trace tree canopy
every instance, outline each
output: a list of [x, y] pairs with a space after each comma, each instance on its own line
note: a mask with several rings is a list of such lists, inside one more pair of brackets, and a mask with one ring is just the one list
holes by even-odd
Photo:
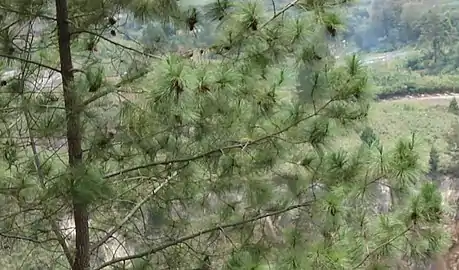
[[[415, 134], [385, 148], [365, 120], [373, 98], [363, 63], [354, 55], [338, 66], [328, 44], [344, 29], [337, 12], [347, 7], [347, 1], [321, 1], [297, 0], [283, 5], [262, 1], [240, 1], [218, 0], [201, 6], [181, 5], [180, 1], [154, 0], [118, 1], [86, 0], [14, 0], [0, 0], [2, 64], [18, 72], [1, 83], [1, 139], [3, 154], [0, 188], [3, 205], [1, 212], [2, 264], [14, 269], [331, 269], [387, 269], [427, 263], [448, 243], [441, 221], [445, 211], [438, 188], [425, 177], [429, 171], [428, 157], [419, 155]], [[149, 24], [151, 35], [143, 41], [127, 40], [123, 20], [133, 17], [140, 24]], [[167, 48], [170, 36], [187, 35], [190, 51], [175, 51]], [[356, 147], [346, 147], [339, 142], [355, 135], [361, 135]]]

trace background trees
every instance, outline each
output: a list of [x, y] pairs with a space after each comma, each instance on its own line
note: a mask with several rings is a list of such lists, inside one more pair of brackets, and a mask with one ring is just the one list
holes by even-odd
[[347, 28], [343, 36], [348, 41], [354, 43], [359, 48], [365, 51], [389, 51], [399, 49], [406, 46], [424, 46], [426, 42], [429, 43], [429, 47], [436, 47], [429, 52], [445, 50], [444, 45], [446, 41], [449, 45], [457, 30], [456, 23], [457, 12], [454, 11], [455, 3], [446, 1], [438, 2], [439, 1], [421, 0], [404, 1], [394, 0], [385, 0], [383, 1], [360, 1], [346, 11], [346, 18], [348, 21]]
[[[5, 24], [4, 53], [5, 63], [18, 70], [18, 75], [3, 83], [2, 125], [4, 154], [3, 200], [7, 208], [2, 209], [3, 237], [9, 241], [6, 252], [14, 252], [18, 257], [3, 257], [11, 268], [31, 268], [37, 265], [53, 269], [102, 269], [116, 266], [126, 269], [187, 269], [191, 267], [241, 269], [272, 266], [278, 269], [365, 269], [369, 267], [393, 267], [427, 260], [442, 248], [441, 198], [434, 185], [424, 181], [428, 163], [416, 153], [415, 138], [401, 141], [389, 152], [376, 140], [365, 140], [352, 151], [336, 147], [336, 141], [361, 129], [371, 101], [365, 70], [357, 57], [350, 58], [345, 65], [337, 66], [326, 42], [339, 34], [340, 20], [329, 7], [340, 8], [329, 0], [314, 6], [308, 1], [295, 1], [282, 7], [270, 7], [258, 2], [238, 3], [218, 1], [199, 8], [184, 8], [168, 1], [56, 1], [55, 5], [42, 1], [12, 2], [4, 0], [0, 4]], [[144, 21], [162, 19], [196, 40], [192, 52], [171, 52], [165, 47], [174, 30], [146, 34], [147, 44], [122, 40], [118, 26], [123, 17], [132, 16]], [[46, 69], [49, 75], [60, 74], [63, 85], [53, 89], [49, 84], [37, 86], [44, 73], [39, 69]], [[209, 21], [219, 25], [212, 38], [200, 37], [207, 34]], [[65, 225], [74, 223], [76, 228], [67, 238]], [[297, 92], [286, 83], [297, 79]]]

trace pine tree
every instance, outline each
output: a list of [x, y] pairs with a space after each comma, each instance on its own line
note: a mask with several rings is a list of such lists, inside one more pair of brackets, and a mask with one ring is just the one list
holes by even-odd
[[[372, 100], [365, 70], [356, 56], [350, 58], [345, 65], [336, 65], [327, 45], [336, 35], [342, 25], [334, 11], [342, 5], [332, 1], [315, 2], [296, 0], [283, 7], [268, 7], [262, 2], [219, 0], [204, 7], [180, 7], [177, 1], [110, 1], [90, 0], [22, 1], [0, 0], [4, 33], [2, 39], [4, 64], [19, 70], [19, 75], [3, 83], [2, 112], [4, 171], [1, 181], [3, 202], [1, 226], [17, 257], [3, 256], [8, 268], [32, 269], [37, 265], [54, 269], [109, 269], [115, 266], [122, 269], [260, 269], [270, 266], [276, 269], [394, 269], [398, 265], [428, 260], [442, 249], [445, 237], [441, 222], [441, 197], [436, 187], [425, 180], [428, 162], [419, 156], [414, 138], [399, 141], [389, 152], [378, 143], [363, 143], [358, 149], [334, 148], [333, 140], [350, 138], [346, 135], [365, 121]], [[210, 47], [194, 49], [185, 53], [169, 52], [153, 55], [137, 43], [117, 40], [119, 11], [143, 21], [158, 20], [171, 22], [193, 37], [199, 35], [199, 25], [218, 24]], [[44, 75], [43, 69], [59, 74], [63, 85], [55, 89], [40, 82]], [[65, 217], [75, 224], [74, 239], [66, 236]], [[382, 185], [390, 187], [390, 202], [380, 200]], [[381, 213], [375, 205], [389, 203], [388, 211]], [[296, 75], [298, 80], [296, 91], [289, 84]]]
[[456, 98], [453, 98], [450, 102], [448, 109], [449, 112], [455, 114], [459, 114], [459, 106], [457, 102]]
[[451, 125], [451, 130], [446, 138], [448, 143], [447, 154], [449, 155], [450, 159], [453, 162], [449, 162], [447, 169], [449, 174], [453, 176], [454, 177], [458, 177], [459, 175], [459, 167], [458, 163], [453, 161], [458, 160], [459, 156], [459, 123], [456, 122]]
[[429, 156], [430, 173], [435, 174], [438, 172], [439, 167], [440, 157], [437, 149], [433, 146], [432, 146], [430, 151]]
[[360, 134], [360, 139], [369, 146], [371, 146], [374, 144], [379, 144], [379, 139], [377, 135], [371, 127], [367, 126], [366, 126]]

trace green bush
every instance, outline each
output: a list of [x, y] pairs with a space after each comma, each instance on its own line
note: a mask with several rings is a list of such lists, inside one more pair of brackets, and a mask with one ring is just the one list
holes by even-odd
[[456, 98], [453, 98], [450, 103], [448, 109], [449, 112], [455, 114], [459, 114], [459, 108]]

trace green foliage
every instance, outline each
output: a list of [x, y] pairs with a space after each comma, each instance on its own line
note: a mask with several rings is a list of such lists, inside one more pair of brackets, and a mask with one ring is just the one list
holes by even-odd
[[66, 182], [72, 184], [70, 185], [71, 189], [70, 192], [72, 196], [70, 197], [80, 203], [89, 204], [97, 203], [95, 202], [99, 201], [103, 201], [108, 199], [114, 195], [112, 188], [113, 186], [108, 183], [103, 178], [103, 176], [99, 170], [93, 168], [87, 167], [83, 172], [80, 170], [76, 171], [75, 173], [68, 176], [69, 178]]
[[99, 90], [102, 86], [104, 79], [104, 72], [103, 67], [99, 66], [89, 66], [87, 72], [85, 73], [88, 85], [88, 91], [91, 92], [95, 92]]
[[[387, 53], [384, 61], [372, 61], [373, 69], [370, 76], [372, 80], [378, 87], [376, 92], [380, 98], [399, 97], [409, 95], [457, 92], [455, 86], [458, 82], [457, 69], [457, 35], [458, 27], [457, 20], [459, 13], [456, 5], [448, 1], [441, 1], [433, 7], [429, 1], [407, 1], [387, 0], [373, 3], [375, 9], [370, 11], [367, 17], [358, 19], [354, 18], [349, 27], [355, 27], [359, 29], [349, 30], [347, 39], [354, 39], [357, 47], [369, 51], [382, 50], [386, 51], [401, 50]], [[354, 48], [352, 42], [346, 42], [349, 46], [348, 50]], [[361, 22], [368, 21], [373, 21], [376, 25]]]
[[429, 154], [429, 158], [430, 172], [434, 174], [438, 172], [440, 159], [438, 151], [434, 146], [432, 146]]
[[379, 139], [377, 135], [373, 130], [372, 128], [367, 126], [364, 129], [361, 133], [360, 135], [360, 139], [370, 147], [374, 144], [379, 144]]
[[436, 74], [455, 73], [458, 67], [455, 60], [457, 57], [457, 41], [456, 34], [459, 30], [459, 26], [456, 22], [459, 17], [459, 12], [452, 10], [448, 10], [437, 8], [425, 12], [422, 23], [423, 26], [420, 30], [421, 34], [420, 43], [424, 48], [423, 56], [417, 59], [413, 59], [411, 62], [407, 63], [408, 67], [414, 70], [425, 70], [427, 74]]
[[453, 98], [450, 102], [448, 108], [448, 110], [450, 113], [457, 114], [459, 113], [459, 108], [456, 98]]
[[459, 126], [457, 122], [458, 121], [454, 121], [451, 127], [451, 130], [446, 138], [447, 139], [448, 147], [447, 152], [453, 162], [450, 163], [448, 167], [448, 172], [455, 176], [459, 175], [459, 168], [458, 163], [455, 162], [459, 156], [459, 150], [458, 146], [459, 138]]
[[[75, 36], [72, 40], [75, 81], [71, 85], [77, 105], [63, 99], [61, 91], [46, 86], [37, 92], [24, 78], [36, 79], [44, 76], [19, 54], [21, 75], [14, 79], [20, 83], [7, 95], [0, 128], [9, 138], [2, 143], [5, 152], [3, 170], [13, 175], [21, 196], [1, 195], [7, 206], [1, 212], [6, 216], [10, 210], [28, 211], [16, 198], [39, 205], [37, 212], [14, 220], [0, 220], [7, 227], [27, 235], [44, 215], [48, 224], [38, 224], [55, 231], [55, 221], [70, 214], [68, 202], [89, 206], [91, 221], [91, 243], [105, 239], [103, 247], [109, 249], [113, 235], [124, 246], [126, 254], [116, 252], [115, 257], [133, 256], [146, 259], [132, 262], [132, 269], [212, 267], [216, 269], [266, 269], [267, 264], [282, 269], [364, 269], [379, 267], [396, 268], [398, 262], [426, 261], [444, 248], [441, 196], [435, 186], [427, 182], [428, 162], [420, 153], [415, 135], [385, 148], [366, 121], [372, 99], [367, 71], [356, 54], [338, 66], [327, 44], [342, 32], [341, 20], [336, 11], [343, 6], [333, 1], [298, 1], [294, 13], [272, 15], [261, 1], [239, 2], [221, 1], [201, 7], [184, 8], [175, 1], [120, 1], [112, 3], [92, 1], [70, 1], [69, 11]], [[171, 22], [192, 37], [209, 34], [198, 29], [211, 21], [220, 23], [209, 38], [191, 45], [211, 45], [186, 54], [166, 49], [169, 33], [158, 31], [159, 19]], [[153, 20], [145, 32], [147, 44], [121, 43], [110, 32], [117, 29], [116, 10], [129, 11], [142, 21]], [[67, 154], [45, 141], [65, 137], [67, 141], [79, 140], [74, 127], [64, 125], [70, 109], [81, 112], [83, 163], [68, 167], [74, 148]], [[351, 136], [363, 127], [361, 142], [356, 149], [335, 148], [333, 142], [341, 135]], [[51, 252], [58, 246], [54, 242], [41, 248], [36, 260], [52, 261], [63, 254]], [[45, 31], [37, 38], [50, 42], [45, 51], [55, 50], [56, 36]], [[116, 265], [100, 252], [101, 261], [92, 260], [92, 268]], [[296, 91], [286, 83], [289, 74], [287, 66], [297, 75]], [[21, 243], [16, 246], [22, 260], [26, 255], [27, 246]], [[8, 260], [9, 268], [18, 268], [18, 261]], [[27, 10], [27, 22], [37, 14]], [[48, 6], [43, 3], [36, 10], [47, 11]], [[1, 184], [6, 186], [10, 178], [4, 177]], [[2, 0], [13, 8], [21, 6]], [[48, 69], [56, 63], [46, 63]], [[105, 47], [110, 53], [100, 52]]]

